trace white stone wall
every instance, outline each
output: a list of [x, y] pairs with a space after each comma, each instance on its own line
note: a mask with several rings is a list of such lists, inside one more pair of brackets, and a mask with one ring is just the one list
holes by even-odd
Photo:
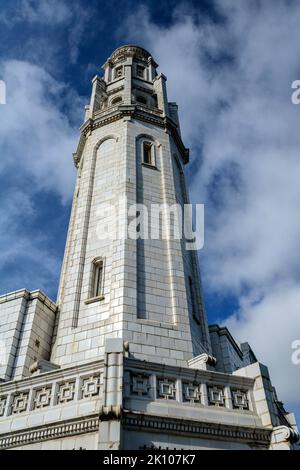
[[6, 380], [17, 380], [29, 375], [29, 367], [36, 361], [40, 359], [49, 359], [56, 311], [56, 305], [40, 291], [29, 292], [24, 289], [0, 297], [0, 341], [4, 352], [0, 369], [1, 373], [0, 377]]
[[[180, 152], [173, 138], [164, 126], [162, 119], [169, 113], [164, 75], [155, 76], [152, 62], [147, 65], [147, 77], [151, 76], [153, 81], [142, 80], [135, 78], [135, 62], [129, 56], [122, 63], [124, 67], [124, 77], [114, 79], [114, 62], [105, 63], [105, 81], [96, 77], [93, 83], [91, 103], [88, 111], [89, 117], [100, 124], [86, 133], [78, 170], [78, 175], [59, 292], [59, 322], [51, 360], [60, 365], [76, 364], [104, 355], [104, 338], [122, 338], [130, 343], [130, 350], [133, 355], [148, 360], [155, 360], [175, 365], [185, 365], [188, 359], [210, 349], [209, 338], [202, 298], [196, 255], [186, 252], [180, 240], [99, 240], [96, 230], [110, 220], [111, 214], [104, 217], [99, 211], [103, 203], [116, 204], [126, 198], [128, 206], [141, 202], [150, 209], [151, 204], [167, 204], [184, 203], [187, 199], [185, 191], [174, 171], [173, 153], [181, 160]], [[90, 292], [92, 261], [96, 257], [103, 257], [105, 264], [103, 299], [90, 300]], [[148, 106], [139, 108], [146, 119], [124, 115], [116, 116], [124, 104], [129, 107], [136, 104], [136, 96], [139, 92], [148, 98]], [[142, 165], [142, 139], [149, 139], [155, 147], [156, 169]], [[197, 322], [193, 317], [188, 289], [188, 276], [194, 279]], [[122, 96], [121, 108], [112, 104], [114, 96]], [[157, 97], [158, 109], [154, 107], [153, 92]], [[158, 123], [151, 122], [153, 116]]]

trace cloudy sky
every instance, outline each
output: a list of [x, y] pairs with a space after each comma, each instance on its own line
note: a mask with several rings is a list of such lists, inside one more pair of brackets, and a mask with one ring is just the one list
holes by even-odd
[[206, 229], [205, 246], [200, 255], [207, 311], [210, 323], [227, 324], [238, 339], [249, 341], [260, 360], [268, 365], [280, 396], [292, 410], [300, 411], [300, 367], [291, 363], [292, 342], [300, 338], [300, 221], [299, 212], [300, 190], [300, 107], [291, 103], [291, 83], [300, 77], [299, 49], [300, 35], [300, 3], [296, 0], [258, 1], [211, 0], [201, 1], [121, 1], [73, 0], [71, 9], [68, 0], [1, 0], [0, 17], [0, 78], [7, 84], [7, 105], [0, 105], [0, 195], [0, 293], [26, 287], [30, 289], [40, 288], [55, 299], [67, 227], [75, 175], [71, 157], [78, 141], [78, 128], [82, 122], [84, 105], [90, 100], [91, 80], [114, 49], [124, 43], [137, 43], [151, 51], [168, 79], [169, 100], [179, 103], [184, 143], [192, 150], [188, 174], [192, 201], [205, 204]]

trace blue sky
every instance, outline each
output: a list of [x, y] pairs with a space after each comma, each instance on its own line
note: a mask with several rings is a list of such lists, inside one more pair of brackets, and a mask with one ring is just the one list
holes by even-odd
[[291, 364], [291, 342], [300, 338], [299, 240], [300, 232], [299, 204], [300, 196], [299, 126], [300, 106], [291, 105], [291, 82], [300, 78], [298, 45], [300, 38], [300, 3], [292, 0], [237, 2], [233, 0], [187, 1], [74, 1], [60, 0], [1, 0], [0, 17], [0, 76], [7, 84], [7, 104], [0, 106], [0, 195], [0, 289], [2, 293], [25, 287], [29, 289], [42, 288], [50, 297], [55, 298], [63, 253], [75, 175], [72, 158], [77, 143], [84, 105], [88, 103], [93, 75], [101, 73], [101, 66], [114, 49], [125, 43], [138, 43], [151, 51], [168, 79], [169, 100], [178, 102], [185, 145], [191, 149], [191, 163], [187, 169], [192, 201], [205, 203], [206, 230], [205, 245], [200, 257], [206, 304], [209, 322], [227, 323], [238, 340], [249, 340], [260, 360], [268, 365], [281, 397], [291, 408], [300, 409], [300, 367]]

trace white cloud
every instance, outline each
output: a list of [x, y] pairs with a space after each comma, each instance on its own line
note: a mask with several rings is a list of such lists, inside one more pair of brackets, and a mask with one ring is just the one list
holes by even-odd
[[0, 22], [7, 28], [11, 28], [16, 25], [19, 27], [30, 27], [29, 33], [24, 45], [22, 43], [24, 58], [31, 60], [34, 58], [36, 63], [44, 62], [46, 56], [49, 64], [58, 52], [50, 41], [54, 32], [63, 38], [66, 37], [66, 43], [69, 47], [69, 59], [71, 64], [76, 63], [78, 58], [80, 46], [89, 23], [93, 15], [93, 8], [84, 6], [80, 0], [73, 0], [72, 2], [65, 0], [15, 0], [12, 4], [6, 5], [0, 13]]
[[2, 63], [3, 77], [7, 87], [7, 104], [0, 108], [1, 117], [0, 140], [0, 145], [2, 149], [1, 164], [3, 170], [10, 167], [18, 167], [31, 177], [31, 181], [37, 190], [43, 189], [53, 191], [61, 196], [64, 201], [68, 199], [72, 191], [74, 180], [74, 169], [72, 172], [72, 153], [75, 149], [78, 136], [77, 126], [72, 123], [62, 109], [70, 105], [82, 114], [83, 102], [74, 91], [64, 84], [58, 82], [40, 67], [21, 61], [7, 61]]
[[[57, 81], [42, 68], [24, 61], [5, 61], [0, 64], [4, 80], [7, 86], [7, 104], [0, 106], [0, 117], [1, 121], [0, 134], [1, 161], [0, 166], [1, 189], [0, 228], [0, 268], [2, 275], [10, 265], [9, 275], [3, 276], [1, 287], [2, 292], [8, 289], [25, 287], [42, 288], [48, 292], [56, 282], [61, 260], [48, 245], [52, 235], [44, 231], [43, 223], [37, 229], [33, 228], [36, 220], [47, 221], [47, 208], [42, 218], [37, 208], [36, 199], [40, 191], [48, 195], [49, 205], [57, 195], [62, 204], [70, 203], [74, 185], [75, 171], [72, 159], [72, 153], [76, 148], [78, 137], [78, 125], [81, 121], [84, 101], [67, 85]], [[14, 270], [10, 267], [14, 263]]]
[[241, 341], [246, 341], [250, 342], [254, 350], [259, 350], [260, 356], [266, 364], [270, 366], [271, 379], [277, 386], [279, 396], [291, 402], [299, 400], [299, 387], [300, 365], [296, 365], [292, 363], [292, 343], [296, 340], [300, 340], [300, 292], [299, 285], [295, 283], [282, 284], [270, 289], [260, 301], [256, 304], [247, 298], [241, 298], [241, 308], [239, 312], [227, 320], [227, 326], [231, 329], [232, 333], [237, 335]]
[[40, 288], [46, 291], [49, 289], [49, 281], [55, 282], [61, 261], [47, 249], [47, 235], [41, 230], [28, 229], [28, 219], [33, 223], [37, 215], [37, 212], [33, 204], [31, 191], [24, 185], [25, 189], [14, 187], [7, 187], [1, 199], [0, 216], [0, 269], [3, 274], [12, 262], [16, 268], [12, 271], [8, 271], [10, 275], [1, 280], [1, 294], [5, 291], [6, 283], [16, 286], [16, 289], [24, 287], [24, 275], [23, 268], [25, 267], [27, 271], [26, 282], [26, 288], [29, 282], [36, 288]]
[[217, 295], [230, 293], [238, 296], [241, 308], [230, 320], [237, 338], [247, 339], [252, 344], [261, 360], [270, 366], [275, 382], [288, 400], [299, 401], [300, 382], [299, 377], [300, 370], [290, 364], [290, 344], [300, 331], [298, 310], [300, 221], [299, 214], [300, 186], [299, 134], [300, 107], [291, 104], [291, 83], [300, 77], [300, 71], [297, 59], [299, 39], [300, 5], [296, 2], [240, 2], [225, 0], [215, 2], [220, 21], [216, 24], [194, 11], [190, 13], [176, 12], [170, 27], [158, 26], [152, 22], [145, 8], [130, 16], [125, 29], [131, 32], [131, 40], [140, 43], [151, 51], [168, 77], [169, 99], [179, 102], [184, 141], [193, 147], [192, 159], [197, 160], [196, 151], [201, 151], [202, 165], [192, 179], [192, 199], [196, 202], [206, 202], [207, 219], [203, 271], [206, 287]]
[[21, 20], [25, 20], [34, 23], [48, 24], [52, 26], [60, 24], [70, 20], [72, 17], [72, 11], [69, 7], [64, 1], [56, 0], [21, 0], [20, 7], [18, 14], [18, 18]]

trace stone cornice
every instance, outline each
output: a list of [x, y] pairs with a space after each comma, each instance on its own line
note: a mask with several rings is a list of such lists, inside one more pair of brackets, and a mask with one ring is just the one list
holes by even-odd
[[202, 380], [205, 382], [212, 382], [216, 384], [229, 384], [240, 388], [243, 385], [250, 388], [253, 388], [254, 380], [253, 378], [246, 377], [223, 373], [221, 372], [188, 368], [179, 367], [167, 365], [151, 362], [147, 362], [132, 358], [125, 358], [125, 367], [132, 370], [143, 371], [147, 370], [152, 371], [159, 375], [166, 377], [168, 376], [173, 377], [180, 377], [191, 381]]
[[156, 416], [143, 414], [136, 412], [124, 411], [122, 417], [122, 423], [126, 428], [139, 430], [144, 429], [149, 432], [164, 433], [183, 436], [194, 436], [213, 439], [212, 438], [225, 440], [244, 441], [248, 443], [269, 445], [271, 438], [272, 429], [261, 428], [245, 426], [227, 425], [219, 423], [210, 423]]
[[0, 440], [0, 449], [7, 449], [40, 442], [51, 439], [57, 439], [90, 432], [97, 432], [99, 428], [99, 418], [97, 414], [95, 414], [87, 417], [58, 422], [41, 426], [29, 428], [30, 430], [11, 432], [10, 433], [1, 435]]
[[50, 309], [55, 313], [56, 313], [58, 307], [57, 306], [49, 297], [40, 290], [31, 291], [31, 292], [26, 289], [21, 289], [17, 291], [16, 291], [0, 296], [0, 303], [3, 303], [20, 298], [24, 298], [27, 300], [33, 300], [37, 299], [47, 306]]
[[189, 159], [189, 150], [185, 148], [175, 124], [170, 118], [161, 116], [159, 112], [137, 105], [122, 105], [114, 107], [104, 112], [98, 113], [94, 119], [88, 119], [81, 127], [81, 137], [76, 151], [73, 155], [75, 166], [78, 167], [88, 134], [96, 129], [121, 119], [125, 117], [129, 117], [153, 124], [159, 127], [163, 128], [171, 134], [173, 138], [184, 163], [188, 163]]
[[[130, 45], [125, 45], [118, 48], [113, 52], [107, 61], [107, 63], [115, 64], [121, 60], [123, 60], [127, 57], [133, 57], [143, 61], [147, 62], [151, 60], [155, 68], [157, 65], [149, 52], [145, 49], [139, 46], [128, 44]], [[106, 63], [102, 66], [105, 67]]]
[[46, 372], [28, 377], [20, 380], [14, 381], [4, 382], [0, 384], [0, 392], [5, 393], [16, 390], [20, 390], [37, 385], [44, 382], [49, 381], [53, 381], [72, 376], [79, 373], [83, 373], [96, 370], [101, 370], [104, 364], [103, 360], [101, 361], [95, 361], [71, 367], [61, 369], [57, 369], [52, 371]]

